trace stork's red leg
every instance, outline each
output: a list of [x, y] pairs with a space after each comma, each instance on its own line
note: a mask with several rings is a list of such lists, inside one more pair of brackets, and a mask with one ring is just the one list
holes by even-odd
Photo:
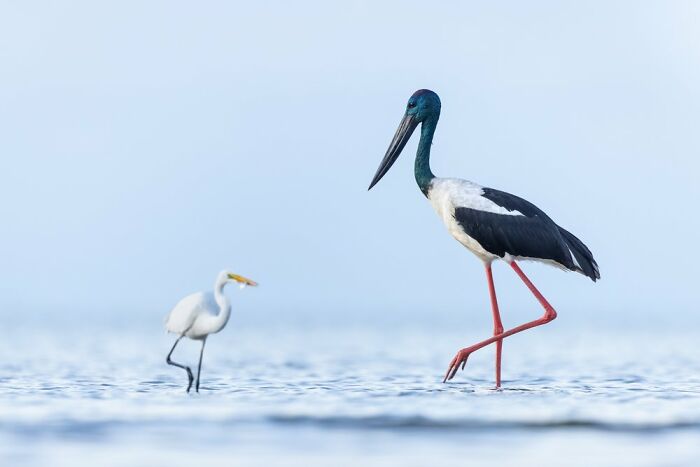
[[[486, 271], [493, 317], [494, 327], [494, 337], [504, 332], [499, 310], [492, 273], [491, 263], [486, 263]], [[499, 339], [496, 343], [496, 361], [495, 365], [496, 377], [496, 388], [501, 387], [501, 361], [503, 340]]]
[[536, 288], [514, 261], [510, 265], [518, 275], [544, 308], [545, 312], [541, 318], [521, 325], [494, 336], [469, 347], [460, 350], [451, 362], [443, 382], [453, 378], [460, 366], [464, 367], [470, 354], [488, 345], [525, 330], [545, 324], [555, 319], [557, 315], [555, 310]]

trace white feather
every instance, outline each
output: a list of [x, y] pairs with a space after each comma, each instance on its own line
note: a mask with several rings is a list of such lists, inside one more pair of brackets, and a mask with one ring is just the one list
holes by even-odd
[[[496, 259], [502, 259], [510, 264], [515, 260], [535, 261], [551, 265], [561, 269], [568, 270], [566, 267], [555, 261], [546, 259], [516, 256], [506, 253], [502, 258], [485, 250], [478, 241], [468, 235], [454, 217], [456, 207], [463, 207], [501, 215], [524, 216], [521, 212], [515, 210], [511, 211], [495, 203], [487, 198], [483, 197], [484, 191], [482, 186], [466, 180], [450, 178], [434, 178], [428, 196], [433, 207], [446, 226], [449, 232], [456, 240], [484, 261], [489, 263]], [[572, 252], [572, 257], [577, 267], [581, 267]]]
[[447, 228], [449, 233], [460, 243], [483, 260], [489, 262], [499, 257], [488, 252], [473, 238], [468, 235], [455, 219], [455, 207], [464, 207], [489, 212], [508, 215], [523, 215], [516, 211], [510, 211], [483, 197], [483, 187], [470, 181], [450, 178], [435, 178], [432, 182], [428, 197], [433, 207]]
[[168, 332], [188, 335], [188, 331], [193, 330], [196, 320], [203, 315], [215, 316], [219, 311], [219, 307], [212, 292], [198, 292], [187, 296], [178, 302], [166, 318], [165, 322], [165, 326]]

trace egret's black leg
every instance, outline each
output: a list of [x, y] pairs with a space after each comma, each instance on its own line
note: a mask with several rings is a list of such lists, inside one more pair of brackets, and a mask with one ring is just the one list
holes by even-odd
[[206, 340], [206, 336], [202, 341], [202, 345], [201, 347], [199, 361], [198, 366], [198, 370], [196, 382], [196, 392], [199, 392], [200, 380], [201, 369], [203, 353], [205, 345]]
[[187, 372], [188, 378], [188, 386], [186, 391], [189, 392], [191, 388], [194, 379], [191, 370], [188, 366], [177, 363], [171, 360], [171, 356], [175, 348], [179, 342], [184, 336], [180, 336], [175, 342], [166, 358], [167, 364], [178, 367], [183, 369]]

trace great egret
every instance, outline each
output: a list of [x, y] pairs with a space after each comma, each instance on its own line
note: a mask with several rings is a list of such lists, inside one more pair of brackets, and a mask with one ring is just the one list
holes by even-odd
[[221, 330], [225, 327], [229, 319], [231, 310], [230, 302], [223, 292], [224, 286], [230, 282], [238, 282], [242, 288], [248, 285], [257, 287], [257, 283], [242, 276], [225, 271], [221, 271], [218, 275], [215, 283], [213, 292], [198, 292], [187, 296], [178, 302], [166, 318], [165, 325], [167, 331], [179, 335], [166, 358], [168, 364], [184, 369], [188, 376], [188, 383], [187, 392], [190, 391], [193, 381], [192, 371], [188, 366], [171, 361], [171, 356], [176, 346], [184, 336], [194, 340], [201, 340], [202, 344], [199, 359], [196, 383], [196, 391], [199, 392], [200, 378], [202, 359], [205, 343], [208, 336]]
[[[370, 189], [386, 174], [398, 157], [416, 128], [421, 124], [421, 134], [415, 161], [415, 179], [423, 194], [427, 197], [453, 237], [483, 261], [486, 271], [494, 324], [494, 335], [490, 338], [459, 351], [450, 363], [444, 381], [452, 379], [460, 367], [463, 369], [471, 353], [491, 343], [496, 343], [496, 388], [501, 385], [501, 355], [503, 338], [552, 321], [557, 315], [554, 309], [523, 273], [515, 260], [535, 260], [580, 273], [594, 281], [600, 278], [599, 268], [590, 251], [578, 238], [558, 225], [540, 209], [522, 198], [461, 179], [434, 177], [429, 162], [431, 145], [440, 114], [441, 103], [437, 94], [424, 88], [414, 93], [408, 101], [402, 121], [370, 185]], [[508, 263], [544, 308], [545, 312], [541, 318], [507, 330], [503, 329], [494, 286], [491, 265], [498, 258]]]

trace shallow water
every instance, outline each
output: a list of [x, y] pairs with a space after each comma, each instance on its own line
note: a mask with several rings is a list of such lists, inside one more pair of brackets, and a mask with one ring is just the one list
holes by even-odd
[[[69, 326], [17, 331], [0, 343], [4, 357], [0, 379], [0, 459], [3, 465], [57, 466], [190, 465], [195, 461], [208, 465], [524, 465], [700, 465], [700, 352], [696, 336], [638, 330], [622, 332], [621, 336], [571, 328], [541, 329], [507, 340], [504, 346], [504, 390], [493, 390], [493, 347], [473, 354], [466, 369], [452, 383], [442, 385], [441, 378], [456, 350], [478, 338], [435, 326], [430, 327], [380, 326], [275, 326], [261, 324], [237, 326], [211, 338], [207, 344], [200, 394], [185, 394], [186, 376], [182, 370], [165, 365], [164, 357], [174, 339], [158, 330], [131, 325], [80, 333]], [[173, 358], [195, 366], [199, 344], [184, 341]]]

